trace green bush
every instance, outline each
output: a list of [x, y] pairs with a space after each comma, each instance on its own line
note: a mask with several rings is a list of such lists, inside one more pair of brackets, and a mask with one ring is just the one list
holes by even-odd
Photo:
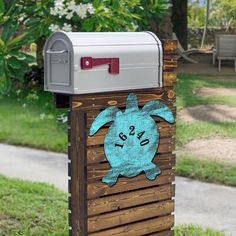
[[[21, 10], [14, 2], [16, 1], [8, 1], [8, 4], [4, 4], [3, 0], [0, 0], [0, 22], [2, 26], [0, 26], [0, 33], [1, 31], [0, 39], [0, 79], [5, 80], [12, 78], [15, 80], [22, 81], [26, 72], [30, 71], [30, 67], [29, 64], [35, 61], [34, 57], [20, 51], [20, 50], [24, 45], [28, 44], [34, 40], [32, 36], [32, 32], [26, 30], [22, 28], [20, 21], [18, 17], [21, 11]], [[6, 82], [4, 86], [2, 81], [1, 83], [1, 91], [0, 92], [7, 91], [10, 83]]]
[[169, 0], [91, 0], [42, 0], [38, 1], [26, 0], [0, 0], [0, 69], [0, 78], [22, 80], [26, 72], [30, 70], [29, 64], [33, 62], [34, 58], [21, 51], [23, 46], [28, 45], [32, 42], [36, 42], [37, 46], [37, 63], [39, 68], [43, 68], [43, 61], [42, 50], [46, 39], [52, 32], [60, 30], [67, 31], [89, 32], [94, 31], [123, 31], [150, 30], [151, 21], [160, 20], [169, 7]]

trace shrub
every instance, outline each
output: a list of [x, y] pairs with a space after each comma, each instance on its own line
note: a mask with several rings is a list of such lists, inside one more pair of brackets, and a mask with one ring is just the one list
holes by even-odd
[[0, 79], [5, 80], [12, 78], [13, 80], [22, 81], [24, 77], [24, 74], [30, 70], [30, 63], [34, 62], [35, 58], [19, 50], [25, 45], [35, 40], [32, 36], [32, 32], [22, 29], [21, 21], [18, 17], [20, 14], [21, 10], [14, 2], [16, 1], [8, 1], [8, 4], [4, 4], [3, 0], [0, 0], [0, 22], [2, 26], [0, 26], [0, 30], [1, 34], [0, 39]]
[[46, 39], [52, 32], [60, 30], [69, 31], [83, 31], [87, 32], [94, 31], [126, 31], [145, 30], [149, 29], [150, 21], [155, 20], [160, 20], [165, 13], [169, 6], [168, 0], [91, 0], [39, 0], [0, 0], [0, 23], [4, 26], [0, 27], [0, 32], [3, 31], [2, 35], [6, 34], [8, 36], [2, 36], [0, 43], [0, 66], [4, 68], [4, 72], [2, 72], [0, 76], [7, 78], [11, 77], [15, 78], [22, 79], [24, 74], [29, 70], [29, 63], [33, 61], [33, 58], [20, 51], [22, 46], [31, 42], [35, 41], [37, 45], [37, 63], [39, 68], [43, 68], [43, 63], [42, 50]]

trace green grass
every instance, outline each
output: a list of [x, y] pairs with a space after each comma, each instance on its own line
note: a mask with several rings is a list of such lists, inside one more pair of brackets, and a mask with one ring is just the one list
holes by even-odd
[[67, 196], [53, 187], [46, 184], [38, 183], [33, 183], [25, 181], [10, 179], [0, 176], [0, 184], [1, 188], [0, 195], [0, 235], [12, 235], [16, 236], [20, 235], [29, 236], [29, 235], [36, 236], [48, 236], [46, 235], [57, 236], [68, 235], [67, 214]]
[[[236, 101], [235, 97], [220, 96], [216, 97], [212, 96], [200, 96], [194, 95], [192, 91], [202, 87], [221, 88], [236, 88], [236, 81], [229, 82], [208, 80], [203, 80], [203, 77], [195, 75], [187, 75], [183, 74], [179, 76], [176, 91], [177, 89], [177, 103], [176, 101], [178, 111], [184, 107], [191, 106], [211, 104], [222, 104], [232, 106], [236, 106]], [[227, 137], [236, 138], [236, 122], [224, 122], [200, 121], [192, 123], [186, 123], [177, 118], [177, 130], [176, 136], [177, 146], [181, 146], [186, 143], [194, 139], [201, 138], [205, 138], [217, 135]]]
[[232, 81], [226, 81], [208, 80], [204, 80], [202, 76], [193, 75], [181, 74], [180, 74], [178, 78], [178, 80], [176, 88], [177, 98], [177, 102], [176, 104], [178, 109], [180, 109], [184, 107], [204, 104], [224, 104], [232, 106], [236, 106], [236, 101], [235, 97], [229, 96], [198, 96], [193, 93], [193, 91], [202, 87], [221, 88], [236, 88], [236, 80], [231, 82]]
[[[0, 175], [0, 184], [1, 188], [0, 197], [0, 235], [29, 236], [64, 236], [68, 235], [67, 202], [67, 196], [52, 186], [45, 184], [6, 178]], [[175, 228], [175, 236], [223, 236], [225, 235], [210, 229], [204, 229], [199, 226], [189, 225], [180, 225]]]
[[13, 96], [5, 97], [0, 99], [0, 142], [3, 142], [11, 144], [27, 146], [43, 149], [61, 152], [66, 152], [67, 144], [67, 131], [66, 126], [57, 122], [57, 115], [64, 113], [68, 111], [56, 109], [53, 106], [53, 99], [51, 94], [44, 92], [32, 92], [27, 95], [23, 94], [20, 96]]
[[225, 234], [221, 232], [211, 229], [210, 228], [204, 229], [200, 226], [192, 225], [180, 225], [175, 228], [175, 236], [225, 236]]
[[177, 175], [178, 175], [191, 178], [196, 179], [207, 182], [219, 183], [232, 186], [236, 186], [236, 166], [216, 161], [205, 160], [201, 160], [190, 155], [188, 156], [178, 156], [177, 160], [176, 171]]
[[207, 138], [211, 136], [218, 136], [232, 138], [236, 138], [236, 122], [206, 122], [208, 121], [200, 122], [202, 121], [191, 123], [185, 123], [179, 120], [177, 120], [176, 129], [176, 142], [178, 147], [180, 147], [186, 143], [192, 140], [196, 139]]

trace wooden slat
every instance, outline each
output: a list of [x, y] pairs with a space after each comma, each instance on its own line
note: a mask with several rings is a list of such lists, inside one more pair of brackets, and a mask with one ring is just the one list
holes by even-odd
[[163, 72], [164, 86], [172, 86], [176, 84], [177, 78], [177, 74], [173, 72]]
[[69, 165], [70, 170], [68, 171], [71, 176], [70, 177], [69, 185], [69, 189], [71, 196], [69, 200], [69, 209], [71, 212], [69, 215], [69, 221], [72, 228], [71, 235], [77, 235], [78, 229], [81, 233], [81, 235], [85, 235], [87, 230], [87, 220], [86, 222], [87, 214], [87, 189], [85, 184], [86, 182], [87, 167], [86, 162], [87, 158], [86, 157], [87, 152], [86, 151], [86, 130], [83, 128], [86, 126], [86, 122], [87, 118], [85, 113], [81, 111], [77, 111], [71, 110], [70, 113], [70, 121], [71, 127], [69, 134], [69, 143], [70, 141], [69, 149], [69, 153], [70, 157], [69, 158], [71, 162]]
[[[83, 108], [84, 109], [88, 108], [99, 109], [112, 105], [119, 107], [125, 107], [126, 101], [127, 96], [129, 95], [131, 91], [127, 91], [127, 92], [123, 91], [125, 92], [114, 92], [105, 94], [107, 93], [98, 94], [100, 93], [85, 95], [75, 95], [75, 96], [72, 103], [73, 109]], [[146, 89], [146, 91], [142, 90], [132, 91], [133, 92], [137, 95], [139, 103], [139, 106], [142, 106], [148, 102], [148, 101], [158, 99], [164, 99], [164, 98], [166, 94], [164, 89], [162, 88], [158, 88], [154, 89]]]
[[114, 211], [120, 209], [124, 209], [129, 207], [136, 206], [163, 200], [171, 199], [174, 195], [175, 190], [175, 186], [170, 184], [166, 185], [154, 187], [119, 194], [96, 199], [88, 201], [88, 215], [91, 216], [103, 213]]
[[134, 207], [127, 209], [114, 212], [91, 217], [88, 220], [88, 232], [94, 232], [126, 224], [151, 218], [169, 214], [174, 211], [174, 201], [172, 200], [167, 200], [169, 201], [164, 201], [157, 203], [153, 203], [146, 205]]
[[[104, 143], [104, 139], [106, 134], [107, 134], [108, 128], [102, 128], [93, 136], [88, 136], [87, 139], [87, 144], [88, 146], [101, 145]], [[176, 127], [174, 123], [173, 125], [168, 123], [166, 124], [165, 125], [163, 121], [162, 123], [157, 124], [157, 129], [159, 130], [160, 134], [160, 138], [172, 137], [175, 133]]]
[[115, 185], [111, 187], [99, 181], [99, 182], [95, 183], [91, 183], [87, 185], [88, 199], [92, 199], [100, 197], [128, 191], [136, 189], [146, 188], [152, 186], [162, 185], [172, 183], [173, 180], [174, 182], [174, 175], [175, 171], [172, 169], [168, 170], [163, 170], [161, 175], [159, 176], [154, 180], [153, 181], [147, 180], [145, 175], [143, 174], [133, 178], [130, 178], [120, 177]]
[[164, 55], [169, 54], [175, 54], [177, 50], [178, 45], [177, 40], [165, 40], [163, 43], [163, 47]]
[[[89, 129], [91, 125], [94, 120], [101, 111], [100, 109], [95, 109], [87, 113], [87, 126]], [[167, 96], [174, 96], [174, 97], [170, 98], [169, 100], [172, 104], [175, 103], [175, 99], [176, 95], [175, 97], [175, 92], [173, 90], [169, 90], [167, 94], [169, 95]], [[167, 105], [168, 105], [168, 106], [172, 112], [175, 117], [176, 115], [176, 107], [172, 105], [165, 104]], [[157, 122], [162, 122], [165, 121], [161, 118], [157, 116], [152, 116], [153, 119]], [[109, 124], [102, 126], [104, 127], [108, 127], [110, 126], [110, 122]]]
[[174, 224], [174, 216], [170, 215], [166, 216], [165, 216], [152, 219], [135, 223], [130, 224], [112, 229], [90, 234], [88, 235], [93, 236], [110, 236], [114, 235], [119, 236], [139, 236], [152, 233], [153, 232], [162, 231], [171, 228]]
[[146, 234], [146, 236], [174, 236], [174, 230], [173, 230], [169, 229], [171, 230], [167, 230], [160, 232], [153, 233], [149, 234]]
[[[111, 168], [109, 164], [107, 163], [101, 163], [103, 164], [92, 165], [88, 166], [88, 171], [87, 175], [88, 181], [89, 183], [96, 182], [102, 179], [108, 172]], [[154, 159], [153, 162], [154, 163], [163, 171], [163, 170], [173, 168], [175, 165], [175, 160], [174, 155], [163, 155], [162, 159], [161, 157], [160, 159], [158, 154]]]
[[[87, 149], [87, 164], [89, 165], [107, 161], [106, 157], [104, 153], [104, 148], [102, 147], [91, 147]], [[157, 153], [160, 155], [164, 153], [168, 153], [173, 151], [174, 149], [175, 151], [175, 139], [174, 137], [170, 137], [168, 138], [164, 138], [160, 139], [160, 144], [157, 150]]]

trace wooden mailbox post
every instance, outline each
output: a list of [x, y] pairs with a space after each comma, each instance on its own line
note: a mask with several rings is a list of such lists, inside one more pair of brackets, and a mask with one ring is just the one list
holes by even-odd
[[[75, 236], [110, 236], [114, 235], [125, 236], [151, 235], [162, 236], [170, 236], [174, 235], [173, 231], [174, 221], [174, 205], [175, 187], [174, 183], [175, 179], [175, 154], [173, 154], [175, 147], [175, 132], [176, 128], [175, 124], [170, 124], [159, 118], [155, 118], [160, 134], [160, 145], [154, 158], [153, 162], [161, 169], [162, 173], [153, 181], [148, 180], [143, 173], [133, 178], [120, 177], [117, 183], [111, 187], [101, 182], [102, 177], [109, 171], [109, 164], [105, 156], [103, 147], [104, 137], [108, 128], [106, 126], [99, 130], [95, 136], [89, 136], [89, 131], [91, 124], [99, 113], [106, 108], [110, 106], [115, 106], [121, 109], [125, 109], [125, 102], [130, 91], [118, 91], [116, 92], [109, 92], [92, 94], [70, 95], [64, 95], [56, 94], [55, 99], [57, 107], [69, 107], [68, 135], [68, 150], [69, 162], [68, 166], [69, 184], [69, 217], [70, 235]], [[166, 39], [163, 43], [163, 86], [159, 88], [132, 90], [137, 95], [140, 108], [149, 101], [157, 99], [162, 100], [172, 111], [176, 116], [176, 110], [175, 103], [176, 99], [175, 86], [177, 77], [176, 72], [177, 65], [176, 54], [177, 45], [176, 41]]]

